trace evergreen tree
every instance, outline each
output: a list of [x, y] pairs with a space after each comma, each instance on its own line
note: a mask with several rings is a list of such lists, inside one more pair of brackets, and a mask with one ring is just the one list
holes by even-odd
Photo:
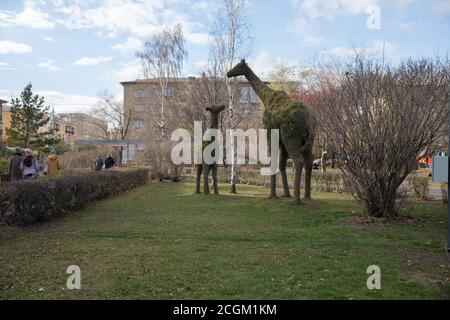
[[11, 99], [11, 127], [7, 129], [8, 140], [8, 144], [23, 147], [32, 147], [39, 148], [55, 142], [50, 132], [39, 132], [39, 128], [47, 124], [50, 119], [49, 114], [49, 106], [45, 106], [45, 98], [38, 95], [33, 95], [32, 88], [32, 84], [30, 83], [25, 87], [20, 96], [20, 98]]

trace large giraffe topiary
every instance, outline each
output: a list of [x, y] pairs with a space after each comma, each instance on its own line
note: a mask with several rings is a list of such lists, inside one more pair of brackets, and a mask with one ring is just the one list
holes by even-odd
[[[304, 165], [305, 167], [305, 198], [309, 199], [311, 196], [311, 178], [313, 166], [313, 159], [312, 150], [314, 138], [314, 130], [313, 119], [308, 108], [303, 103], [292, 100], [285, 92], [272, 90], [265, 82], [261, 81], [246, 63], [244, 59], [227, 73], [227, 77], [232, 77], [243, 76], [248, 80], [252, 87], [263, 103], [265, 108], [263, 116], [263, 123], [266, 129], [280, 129], [280, 151], [279, 168], [281, 173], [284, 192], [284, 197], [290, 197], [289, 187], [287, 179], [286, 168], [288, 158], [293, 159], [295, 168], [294, 185], [295, 202], [300, 204], [300, 194], [301, 176]], [[271, 189], [270, 198], [276, 198], [276, 174], [271, 177]]]
[[[204, 194], [209, 194], [209, 172], [212, 171], [213, 189], [215, 194], [219, 194], [218, 189], [218, 182], [217, 171], [218, 167], [217, 163], [211, 164], [206, 164], [203, 160], [203, 164], [198, 164], [196, 167], [196, 193], [200, 194], [200, 181], [202, 173], [204, 182], [203, 189]], [[221, 112], [225, 109], [225, 106], [221, 105], [208, 107], [206, 109], [211, 115], [211, 120], [210, 129], [219, 129], [219, 116]], [[204, 142], [203, 149], [209, 144]]]

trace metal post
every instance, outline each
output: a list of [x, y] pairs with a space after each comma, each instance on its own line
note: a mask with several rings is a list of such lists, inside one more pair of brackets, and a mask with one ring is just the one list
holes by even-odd
[[[448, 110], [448, 161], [448, 173], [447, 182], [448, 188], [447, 193], [449, 196], [450, 188], [449, 189], [450, 181], [450, 86], [449, 84], [447, 96]], [[448, 209], [448, 239], [446, 248], [449, 253], [450, 251], [450, 203], [447, 203]]]

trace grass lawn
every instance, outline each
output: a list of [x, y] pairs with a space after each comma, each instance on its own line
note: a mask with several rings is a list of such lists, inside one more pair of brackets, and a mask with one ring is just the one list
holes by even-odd
[[[0, 227], [0, 298], [63, 299], [97, 298], [102, 299], [130, 298], [145, 299], [390, 299], [450, 298], [450, 275], [449, 258], [442, 248], [446, 237], [446, 207], [438, 202], [411, 205], [402, 214], [414, 216], [414, 222], [384, 225], [378, 224], [362, 225], [352, 219], [360, 209], [349, 195], [313, 193], [314, 199], [301, 206], [295, 206], [291, 200], [266, 200], [268, 189], [250, 186], [239, 186], [240, 195], [228, 195], [226, 185], [221, 186], [222, 196], [193, 195], [194, 185], [190, 183], [151, 183], [145, 186], [118, 197], [90, 205], [74, 215], [29, 228]], [[369, 291], [366, 286], [366, 268], [371, 265], [380, 265], [382, 290]], [[65, 287], [67, 277], [66, 268], [70, 265], [78, 265], [81, 269], [82, 289], [69, 291]]]

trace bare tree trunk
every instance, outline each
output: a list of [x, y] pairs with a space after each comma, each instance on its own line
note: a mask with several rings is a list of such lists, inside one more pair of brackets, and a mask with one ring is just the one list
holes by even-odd
[[386, 189], [384, 186], [380, 188], [375, 187], [369, 190], [373, 192], [365, 192], [364, 199], [366, 214], [369, 216], [379, 218], [386, 217], [388, 218], [397, 216], [398, 214], [396, 206], [396, 195], [397, 188], [390, 188]]
[[234, 97], [232, 87], [231, 80], [227, 79], [226, 82], [228, 91], [229, 99], [229, 128], [230, 133], [231, 163], [231, 167], [230, 190], [231, 193], [236, 193], [237, 171], [236, 162], [237, 164], [236, 144], [235, 146], [234, 131], [235, 130], [234, 123]]
[[119, 166], [122, 166], [123, 158], [123, 152], [124, 148], [122, 145], [119, 150]]

